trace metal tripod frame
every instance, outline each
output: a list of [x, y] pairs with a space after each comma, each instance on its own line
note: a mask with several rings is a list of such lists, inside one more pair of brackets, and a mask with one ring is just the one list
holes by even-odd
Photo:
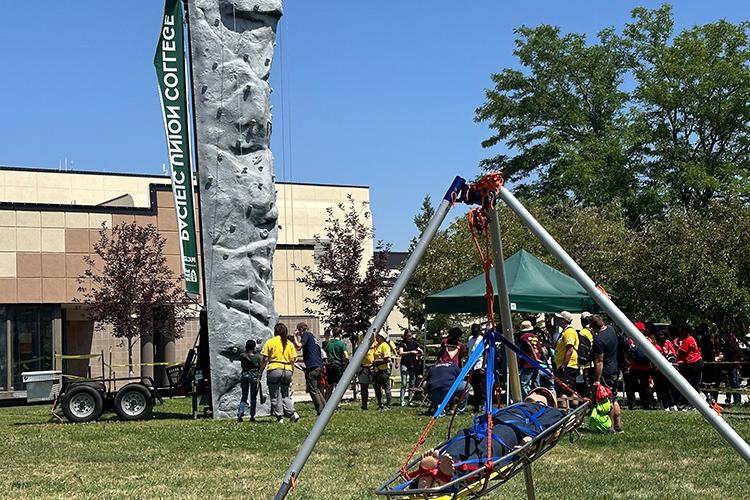
[[[722, 417], [718, 415], [686, 380], [656, 349], [625, 315], [578, 265], [515, 197], [507, 188], [501, 186], [497, 194], [560, 263], [641, 350], [652, 362], [736, 451], [746, 461], [750, 464], [750, 447]], [[405, 264], [399, 276], [350, 361], [334, 391], [299, 450], [286, 474], [280, 487], [274, 498], [278, 500], [284, 499], [294, 484], [317, 442], [360, 367], [374, 336], [383, 326], [417, 267], [430, 243], [453, 205], [458, 202], [471, 202], [464, 198], [468, 184], [462, 177], [456, 177], [439, 205]], [[494, 253], [494, 264], [503, 337], [513, 342], [513, 334], [510, 303], [506, 284], [500, 225], [497, 210], [493, 208], [489, 213], [489, 230]], [[511, 395], [514, 401], [521, 401], [520, 379], [517, 362], [506, 346]], [[528, 500], [535, 500], [535, 494], [530, 463], [524, 470]]]

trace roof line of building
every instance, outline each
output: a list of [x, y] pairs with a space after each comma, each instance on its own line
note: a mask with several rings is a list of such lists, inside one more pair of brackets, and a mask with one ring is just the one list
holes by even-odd
[[16, 202], [0, 201], [0, 210], [40, 211], [41, 212], [77, 212], [100, 213], [118, 214], [127, 215], [157, 215], [157, 191], [171, 191], [170, 184], [161, 184], [151, 183], [149, 186], [149, 207], [128, 206], [77, 204], [51, 203], [23, 202]]
[[[64, 173], [73, 174], [94, 175], [117, 176], [132, 177], [151, 178], [164, 180], [168, 180], [169, 176], [150, 174], [143, 173], [143, 174], [128, 172], [112, 172], [94, 171], [72, 170], [66, 170], [62, 171], [58, 169], [41, 167], [28, 167], [18, 166], [0, 165], [0, 171], [44, 172], [47, 173]], [[352, 188], [369, 189], [369, 186], [365, 185], [325, 183], [304, 182], [290, 181], [277, 181], [276, 184], [287, 185], [333, 187]]]

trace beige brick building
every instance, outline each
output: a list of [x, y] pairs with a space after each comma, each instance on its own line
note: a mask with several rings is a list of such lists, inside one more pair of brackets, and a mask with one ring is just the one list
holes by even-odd
[[[21, 372], [55, 368], [74, 375], [100, 374], [100, 360], [58, 360], [56, 354], [76, 354], [103, 353], [106, 360], [111, 356], [116, 374], [126, 374], [126, 349], [107, 332], [96, 332], [93, 323], [86, 318], [85, 306], [74, 302], [79, 296], [77, 279], [84, 269], [83, 257], [91, 255], [103, 222], [108, 228], [125, 220], [155, 225], [166, 240], [166, 260], [177, 274], [181, 270], [174, 204], [168, 177], [143, 175], [76, 172], [0, 167], [0, 398], [22, 397]], [[279, 208], [279, 238], [274, 260], [274, 283], [276, 308], [283, 321], [292, 324], [304, 317], [318, 333], [320, 321], [304, 312], [307, 290], [296, 281], [297, 273], [291, 265], [314, 265], [313, 236], [323, 231], [327, 208], [346, 200], [350, 194], [357, 202], [369, 202], [369, 188], [360, 186], [279, 183], [277, 187], [277, 204]], [[177, 341], [174, 361], [182, 360], [195, 340], [197, 320], [188, 322], [184, 338]], [[372, 254], [371, 241], [367, 251]], [[135, 362], [139, 361], [136, 347]]]

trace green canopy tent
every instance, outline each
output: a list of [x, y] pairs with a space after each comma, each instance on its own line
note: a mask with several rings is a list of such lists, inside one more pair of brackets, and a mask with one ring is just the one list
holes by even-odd
[[[599, 309], [595, 303], [576, 280], [544, 263], [532, 254], [524, 250], [520, 250], [505, 260], [505, 272], [512, 310], [517, 312], [538, 313], [594, 311]], [[429, 296], [425, 299], [426, 313], [486, 313], [485, 276], [481, 274], [469, 280]], [[491, 278], [495, 292], [495, 310], [499, 309], [494, 271]]]

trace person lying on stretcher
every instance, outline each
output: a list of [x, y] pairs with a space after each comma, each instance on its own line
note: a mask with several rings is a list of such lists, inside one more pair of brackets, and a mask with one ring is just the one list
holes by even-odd
[[[465, 474], [483, 467], [487, 461], [487, 422], [486, 415], [476, 416], [471, 428], [459, 430], [442, 448], [428, 450], [422, 457], [418, 470], [408, 476], [409, 480], [415, 480], [409, 487], [422, 489], [440, 486], [452, 480], [454, 474]], [[552, 392], [543, 388], [537, 388], [530, 392], [523, 402], [493, 411], [492, 448], [492, 458], [496, 460], [529, 442], [535, 437], [562, 419], [563, 415], [557, 408], [556, 398]]]

